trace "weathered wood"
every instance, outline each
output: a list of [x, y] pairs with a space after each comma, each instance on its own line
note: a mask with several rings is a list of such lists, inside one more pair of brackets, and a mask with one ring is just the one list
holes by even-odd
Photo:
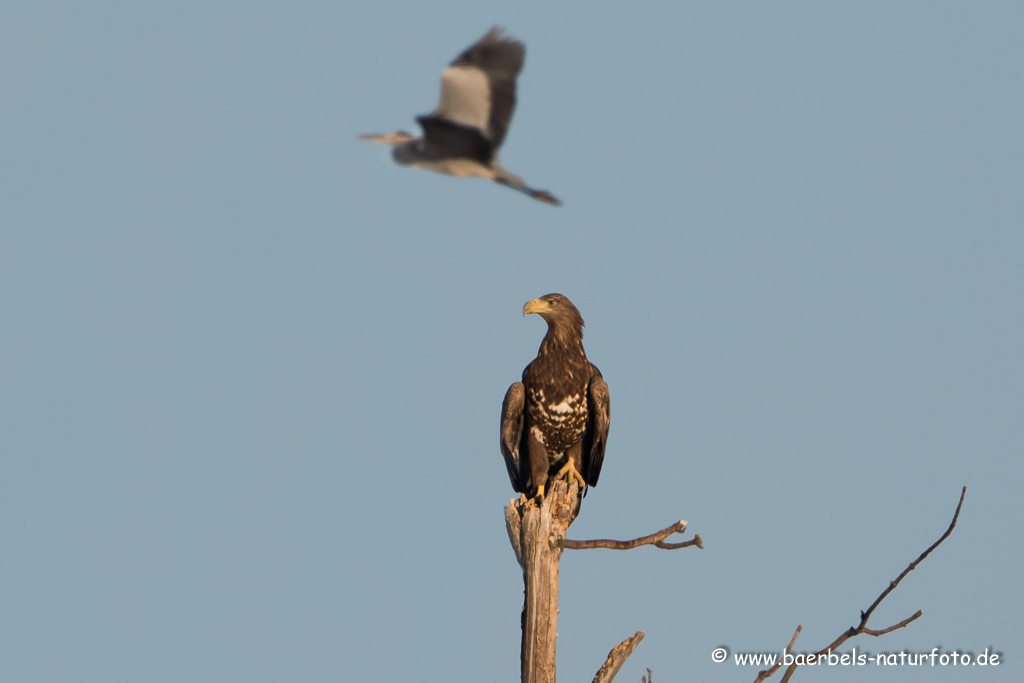
[[593, 683], [611, 683], [625, 662], [640, 642], [645, 636], [644, 632], [638, 631], [632, 637], [628, 638], [611, 650], [606, 660], [593, 679]]
[[[518, 564], [523, 567], [524, 563], [521, 546], [521, 511], [517, 506], [517, 501], [513, 498], [505, 508], [506, 528], [510, 542], [513, 548], [516, 558]], [[518, 503], [522, 504], [522, 497]]]
[[651, 545], [665, 549], [677, 549], [692, 546], [696, 546], [703, 549], [701, 536], [697, 535], [690, 541], [670, 544], [663, 542], [665, 538], [676, 533], [681, 533], [686, 530], [687, 523], [684, 519], [679, 521], [660, 531], [653, 534], [628, 541], [620, 541], [609, 539], [600, 539], [584, 541], [563, 539], [560, 545], [566, 549], [582, 549], [605, 548], [623, 550], [629, 550], [644, 545]]
[[523, 569], [525, 593], [522, 621], [521, 683], [555, 683], [559, 573], [559, 564], [562, 552], [561, 542], [579, 510], [580, 492], [576, 485], [569, 486], [564, 480], [556, 480], [539, 506], [532, 500], [511, 501], [506, 510], [506, 527], [518, 561]]

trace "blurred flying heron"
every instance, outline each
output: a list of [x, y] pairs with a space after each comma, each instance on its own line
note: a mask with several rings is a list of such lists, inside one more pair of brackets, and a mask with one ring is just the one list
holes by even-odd
[[434, 112], [416, 118], [423, 131], [423, 137], [415, 137], [402, 131], [378, 135], [361, 135], [360, 139], [394, 145], [392, 157], [399, 164], [464, 177], [484, 177], [520, 191], [540, 201], [559, 206], [561, 202], [548, 192], [528, 187], [522, 179], [504, 170], [498, 162], [497, 152], [508, 130], [516, 102], [516, 79], [523, 66], [525, 50], [523, 43], [503, 34], [502, 28], [494, 27], [482, 38], [459, 55], [443, 72], [440, 101]]

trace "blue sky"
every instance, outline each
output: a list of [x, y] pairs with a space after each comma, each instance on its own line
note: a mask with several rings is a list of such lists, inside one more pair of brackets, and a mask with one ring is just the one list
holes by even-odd
[[[590, 680], [611, 647], [639, 629], [648, 634], [617, 679], [636, 682], [648, 667], [659, 680], [751, 681], [756, 670], [710, 661], [717, 645], [735, 652], [781, 650], [801, 623], [797, 652], [828, 644], [949, 524], [962, 484], [969, 487], [957, 531], [878, 608], [871, 625], [882, 629], [923, 608], [923, 618], [879, 640], [863, 636], [846, 644], [867, 652], [999, 650], [1002, 667], [801, 670], [798, 680], [1019, 681], [1022, 611], [1020, 493], [1024, 483], [1024, 8], [1018, 3], [373, 3], [8, 3], [0, 12], [0, 676], [6, 681], [518, 680], [521, 581], [501, 514], [511, 492], [496, 442], [501, 397], [537, 351], [545, 325], [519, 314], [524, 301], [555, 290], [572, 298], [587, 321], [585, 348], [610, 385], [613, 423], [602, 476], [569, 536], [633, 538], [686, 518], [707, 549], [567, 552], [562, 562], [559, 668], [562, 680]], [[557, 209], [491, 183], [402, 169], [357, 134], [406, 129], [436, 105], [441, 68], [496, 23], [528, 45], [517, 110], [501, 156], [506, 168], [564, 200]]]

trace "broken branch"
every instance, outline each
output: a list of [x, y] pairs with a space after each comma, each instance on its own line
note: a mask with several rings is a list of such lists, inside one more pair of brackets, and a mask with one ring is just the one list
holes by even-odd
[[627, 659], [640, 642], [645, 636], [644, 631], [637, 631], [633, 636], [623, 641], [611, 650], [606, 660], [593, 679], [593, 683], [611, 683]]
[[644, 545], [653, 545], [660, 548], [670, 550], [695, 545], [703, 550], [703, 543], [701, 538], [698, 534], [691, 540], [679, 543], [665, 543], [664, 539], [673, 534], [680, 533], [686, 529], [687, 523], [684, 519], [654, 534], [627, 541], [621, 541], [609, 539], [601, 539], [581, 541], [561, 538], [560, 547], [570, 549], [581, 549], [604, 548], [622, 550], [628, 550]]

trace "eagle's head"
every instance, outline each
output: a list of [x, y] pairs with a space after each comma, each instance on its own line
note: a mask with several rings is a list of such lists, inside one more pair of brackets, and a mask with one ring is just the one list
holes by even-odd
[[579, 343], [582, 339], [583, 318], [577, 309], [568, 298], [561, 294], [553, 293], [528, 301], [523, 308], [523, 315], [534, 313], [539, 314], [548, 324], [548, 337], [552, 337], [562, 344]]

